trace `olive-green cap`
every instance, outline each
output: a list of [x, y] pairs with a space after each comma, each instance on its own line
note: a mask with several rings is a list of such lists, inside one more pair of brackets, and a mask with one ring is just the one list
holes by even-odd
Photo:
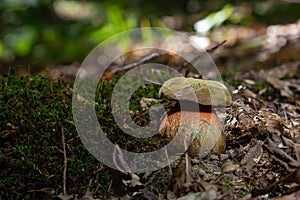
[[180, 100], [184, 100], [193, 101], [203, 105], [222, 106], [227, 106], [231, 104], [232, 100], [231, 96], [228, 90], [225, 85], [221, 83], [216, 81], [199, 79], [191, 78], [180, 77], [176, 77], [165, 81], [161, 88], [160, 87], [159, 96], [165, 97], [169, 99]]

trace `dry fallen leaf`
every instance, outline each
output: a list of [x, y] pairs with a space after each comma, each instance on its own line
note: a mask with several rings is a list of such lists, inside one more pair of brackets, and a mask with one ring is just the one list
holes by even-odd
[[240, 164], [237, 164], [232, 161], [228, 160], [227, 160], [223, 163], [222, 167], [221, 172], [224, 173], [235, 171], [240, 169]]
[[247, 170], [251, 170], [253, 167], [254, 166], [258, 163], [262, 156], [263, 151], [262, 146], [263, 142], [259, 140], [258, 140], [255, 145], [251, 148], [250, 149], [241, 161], [241, 165], [243, 165], [245, 166]]
[[300, 89], [300, 84], [299, 86], [300, 80], [298, 79], [299, 80], [294, 79], [284, 80], [281, 79], [287, 76], [288, 77], [294, 77], [294, 76], [297, 72], [300, 65], [300, 61], [295, 61], [297, 62], [287, 63], [283, 64], [268, 71], [267, 78], [267, 82], [271, 84], [276, 89], [280, 90], [280, 94], [285, 97], [292, 97], [294, 94], [293, 90], [294, 90], [299, 93]]

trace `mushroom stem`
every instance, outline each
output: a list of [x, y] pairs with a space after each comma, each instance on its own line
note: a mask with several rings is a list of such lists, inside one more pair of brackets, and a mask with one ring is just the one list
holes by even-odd
[[[212, 149], [212, 152], [219, 153], [224, 151], [226, 141], [225, 136], [222, 125], [218, 117], [211, 106], [197, 104], [197, 103], [189, 101], [181, 101], [176, 103], [174, 107], [172, 107], [170, 112], [165, 116], [161, 124], [160, 129], [160, 133], [169, 137], [173, 138], [180, 131], [184, 131], [185, 138], [182, 140], [182, 144], [178, 144], [178, 146], [183, 146], [185, 141], [191, 141], [191, 143], [186, 142], [188, 146], [188, 151], [189, 156], [194, 157], [198, 156], [205, 157]], [[209, 152], [199, 152], [204, 150], [203, 149]], [[203, 144], [205, 148], [200, 148]], [[207, 140], [204, 138], [210, 138]], [[209, 142], [206, 144], [202, 143]]]

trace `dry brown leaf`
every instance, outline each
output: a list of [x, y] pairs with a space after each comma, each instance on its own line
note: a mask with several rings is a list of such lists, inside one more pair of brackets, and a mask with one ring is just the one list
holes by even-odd
[[268, 71], [267, 78], [267, 82], [271, 84], [276, 89], [280, 90], [281, 95], [285, 97], [292, 97], [294, 93], [293, 94], [293, 90], [300, 91], [299, 80], [294, 79], [286, 80], [280, 80], [286, 76], [290, 77], [294, 77], [298, 70], [300, 65], [300, 61], [295, 61], [297, 62], [287, 63], [283, 64]]
[[224, 173], [238, 170], [239, 168], [240, 170], [240, 165], [233, 162], [234, 161], [227, 160], [223, 163], [222, 167], [221, 172]]
[[255, 166], [258, 163], [261, 158], [263, 151], [262, 146], [263, 142], [259, 140], [258, 140], [254, 146], [250, 148], [250, 149], [242, 160], [241, 159], [241, 164], [245, 166], [248, 171], [252, 169], [254, 165]]

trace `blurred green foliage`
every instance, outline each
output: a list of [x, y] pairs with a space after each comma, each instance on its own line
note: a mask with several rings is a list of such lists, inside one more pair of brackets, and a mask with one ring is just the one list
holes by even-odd
[[[241, 19], [228, 17], [232, 8], [246, 3], [252, 6], [253, 10], [251, 14], [257, 19], [268, 23], [281, 22], [294, 22], [299, 16], [300, 4], [269, 1], [251, 1], [225, 0], [210, 2], [199, 0], [176, 0], [172, 2], [155, 0], [151, 1], [135, 0], [131, 1], [121, 0], [83, 1], [60, 0], [0, 0], [0, 64], [6, 67], [9, 65], [26, 67], [29, 65], [33, 67], [48, 64], [64, 64], [82, 60], [87, 55], [89, 51], [106, 38], [114, 34], [130, 29], [142, 26], [165, 26], [162, 21], [163, 16], [180, 16], [197, 15], [199, 20], [207, 17], [213, 21], [213, 27], [222, 24], [228, 18], [230, 23], [241, 23]], [[216, 13], [223, 8], [227, 13], [224, 19]], [[193, 26], [189, 26], [186, 30], [193, 30]], [[230, 6], [222, 7], [230, 2]]]
[[[13, 63], [23, 65], [30, 64], [31, 66], [45, 64], [68, 63], [74, 61], [83, 59], [91, 49], [106, 38], [116, 33], [140, 26], [139, 25], [139, 16], [150, 13], [155, 10], [152, 3], [145, 6], [141, 6], [142, 1], [138, 1], [128, 2], [124, 0], [118, 0], [113, 2], [105, 1], [100, 2], [94, 1], [78, 1], [46, 0], [4, 0], [0, 2], [1, 17], [0, 26], [1, 26], [0, 35], [0, 58], [3, 63]], [[159, 23], [153, 22], [153, 25], [159, 26]], [[185, 2], [182, 0], [177, 0], [177, 2]], [[157, 14], [163, 10], [159, 11], [156, 9]]]

